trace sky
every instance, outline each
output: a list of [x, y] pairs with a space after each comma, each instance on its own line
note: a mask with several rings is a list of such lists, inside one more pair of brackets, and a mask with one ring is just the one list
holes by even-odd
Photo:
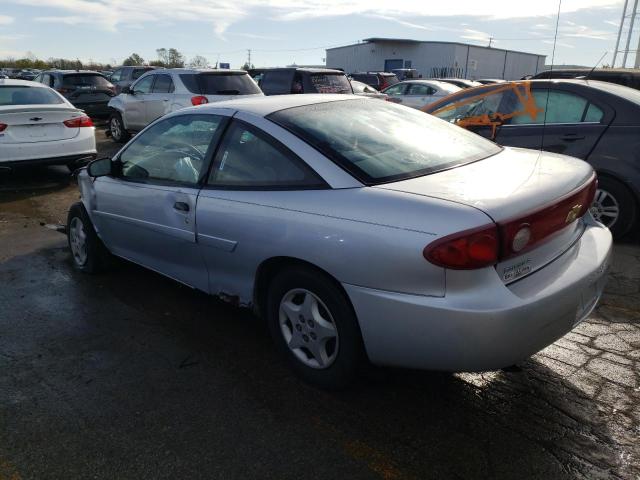
[[[251, 49], [251, 61], [256, 67], [313, 64], [324, 64], [325, 48], [355, 43], [369, 37], [407, 38], [421, 40], [454, 41], [482, 45], [490, 44], [495, 47], [548, 55], [547, 63], [551, 62], [559, 0], [457, 0], [453, 1], [397, 0], [156, 0], [3, 0], [0, 12], [0, 58], [25, 56], [28, 52], [39, 58], [60, 57], [117, 64], [134, 52], [149, 60], [156, 59], [156, 48], [177, 48], [189, 59], [196, 55], [205, 56], [213, 65], [216, 61], [230, 63], [233, 69], [247, 61]], [[603, 63], [611, 64], [624, 0], [562, 0], [554, 64], [595, 65], [606, 51]], [[640, 20], [630, 48], [636, 50], [640, 33]], [[628, 65], [633, 66], [634, 53], [629, 56]]]

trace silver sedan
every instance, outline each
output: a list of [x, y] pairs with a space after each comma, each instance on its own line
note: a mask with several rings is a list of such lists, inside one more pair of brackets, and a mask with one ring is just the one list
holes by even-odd
[[519, 362], [563, 336], [592, 311], [601, 295], [612, 242], [610, 233], [587, 211], [597, 186], [592, 168], [580, 160], [556, 154], [502, 147], [431, 116], [387, 102], [339, 95], [294, 95], [229, 101], [182, 110], [159, 119], [128, 143], [113, 159], [94, 160], [78, 177], [83, 199], [69, 209], [67, 233], [75, 267], [90, 273], [105, 267], [111, 255], [128, 259], [192, 287], [253, 310], [267, 321], [276, 345], [301, 378], [331, 389], [349, 384], [363, 363], [453, 371], [477, 371], [503, 367]]

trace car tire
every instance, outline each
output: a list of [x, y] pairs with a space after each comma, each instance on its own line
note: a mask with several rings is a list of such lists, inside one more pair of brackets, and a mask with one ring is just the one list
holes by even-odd
[[[611, 230], [614, 239], [620, 239], [632, 229], [637, 220], [637, 209], [636, 202], [631, 192], [624, 184], [617, 180], [606, 176], [603, 176], [598, 179], [598, 186], [595, 198], [591, 208], [591, 212], [595, 219], [604, 224]], [[617, 217], [613, 218], [614, 213]]]
[[345, 388], [352, 382], [365, 362], [364, 348], [360, 329], [353, 309], [345, 294], [332, 279], [321, 272], [308, 267], [292, 267], [278, 273], [270, 283], [267, 298], [267, 320], [272, 338], [278, 349], [298, 376], [305, 381], [322, 388], [332, 390]]
[[109, 264], [110, 254], [96, 233], [91, 221], [82, 203], [78, 202], [70, 208], [67, 219], [67, 237], [73, 265], [77, 270], [87, 273], [96, 273], [106, 269]]
[[111, 137], [115, 142], [120, 143], [125, 143], [130, 137], [130, 135], [125, 128], [122, 118], [121, 114], [118, 112], [114, 112], [109, 118], [109, 130]]

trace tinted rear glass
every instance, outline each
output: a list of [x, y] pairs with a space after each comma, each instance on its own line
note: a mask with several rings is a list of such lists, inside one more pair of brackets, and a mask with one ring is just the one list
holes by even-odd
[[389, 103], [362, 99], [309, 105], [282, 110], [269, 115], [269, 119], [292, 131], [366, 184], [376, 184], [423, 175], [479, 160], [498, 153], [502, 148], [484, 138], [419, 111]]
[[110, 85], [110, 83], [107, 79], [100, 75], [96, 74], [75, 74], [71, 75], [65, 75], [63, 80], [63, 84], [69, 86], [82, 87], [89, 86], [102, 87], [106, 87]]
[[236, 73], [221, 74], [213, 73], [200, 73], [196, 74], [181, 74], [180, 77], [187, 89], [192, 93], [204, 95], [236, 95], [257, 94], [262, 91], [248, 74]]
[[132, 73], [132, 79], [137, 79], [142, 76], [142, 75], [148, 71], [152, 70], [154, 69], [148, 68], [146, 69], [134, 69]]
[[13, 105], [27, 105], [50, 104], [61, 104], [65, 102], [54, 92], [47, 88], [20, 86], [0, 86], [0, 106]]
[[310, 80], [313, 87], [317, 93], [338, 93], [342, 94], [347, 93], [353, 93], [350, 82], [346, 76], [347, 75], [341, 74], [314, 73], [310, 75]]
[[378, 84], [378, 79], [376, 75], [370, 74], [353, 74], [351, 75], [353, 79], [367, 84], [373, 86], [377, 86]]

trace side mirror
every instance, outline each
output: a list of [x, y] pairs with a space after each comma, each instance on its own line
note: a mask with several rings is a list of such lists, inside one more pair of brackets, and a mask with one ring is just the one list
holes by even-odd
[[121, 89], [121, 93], [126, 94], [134, 94], [134, 93], [129, 86], [123, 86]]
[[94, 160], [88, 164], [87, 168], [87, 172], [89, 176], [94, 177], [98, 177], [112, 175], [114, 172], [114, 168], [112, 160], [108, 157], [105, 157]]

